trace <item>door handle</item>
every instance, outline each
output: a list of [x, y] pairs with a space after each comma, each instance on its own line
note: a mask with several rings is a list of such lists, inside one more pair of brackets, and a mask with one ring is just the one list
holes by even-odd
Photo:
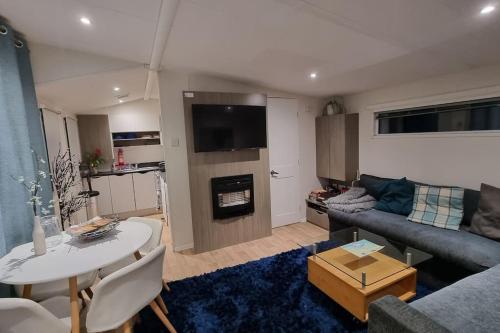
[[276, 170], [271, 170], [270, 174], [271, 174], [272, 177], [274, 177], [280, 173], [275, 171]]

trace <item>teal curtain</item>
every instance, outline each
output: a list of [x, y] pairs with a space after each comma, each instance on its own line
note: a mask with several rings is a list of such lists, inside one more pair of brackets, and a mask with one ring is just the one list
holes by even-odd
[[[27, 42], [0, 16], [0, 256], [6, 254], [15, 246], [32, 241], [31, 234], [34, 214], [32, 209], [27, 203], [30, 197], [25, 188], [13, 178], [23, 177], [28, 182], [35, 179], [37, 172], [34, 161], [32, 149], [47, 162], [47, 153], [42, 128], [41, 118], [37, 103]], [[51, 181], [48, 177], [43, 182], [40, 194], [43, 205], [47, 206], [52, 197]], [[40, 165], [48, 175], [48, 163]]]

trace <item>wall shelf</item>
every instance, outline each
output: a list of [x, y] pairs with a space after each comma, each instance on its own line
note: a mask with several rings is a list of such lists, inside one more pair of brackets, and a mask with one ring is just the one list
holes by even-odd
[[142, 146], [149, 145], [161, 145], [160, 132], [158, 131], [148, 131], [146, 132], [120, 132], [112, 133], [113, 143], [114, 147]]

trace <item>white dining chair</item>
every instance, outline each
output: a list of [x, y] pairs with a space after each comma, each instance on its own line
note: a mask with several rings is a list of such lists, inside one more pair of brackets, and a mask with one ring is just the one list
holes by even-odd
[[[30, 299], [36, 301], [41, 301], [57, 296], [69, 296], [69, 284], [68, 279], [62, 279], [45, 283], [37, 284], [32, 285]], [[97, 271], [93, 271], [88, 273], [77, 276], [77, 290], [80, 292], [85, 290], [90, 299], [92, 297], [92, 292], [90, 288], [95, 283], [98, 273]], [[19, 297], [23, 296], [24, 286], [22, 285], [16, 285], [15, 288], [16, 293]]]
[[37, 303], [31, 300], [20, 298], [0, 298], [0, 332], [5, 333], [31, 333], [35, 332], [48, 333], [69, 333], [71, 329], [71, 320], [69, 306], [69, 297], [59, 296], [47, 300], [41, 303]]
[[[150, 239], [144, 246], [139, 249], [139, 253], [143, 256], [147, 254], [160, 245], [161, 241], [163, 227], [163, 223], [161, 220], [149, 218], [141, 217], [132, 217], [126, 220], [132, 222], [143, 223], [151, 227], [152, 231], [152, 235]], [[102, 279], [112, 273], [124, 267], [133, 263], [137, 260], [133, 254], [123, 259], [118, 262], [103, 268], [99, 270], [99, 277]], [[169, 292], [170, 289], [164, 281], [164, 286]]]
[[120, 327], [126, 328], [129, 327], [130, 321], [140, 310], [149, 305], [158, 317], [171, 333], [176, 333], [175, 329], [166, 316], [166, 309], [160, 295], [162, 288], [162, 280], [163, 262], [166, 246], [162, 245], [157, 247], [141, 259], [108, 275], [96, 285], [93, 298], [89, 306], [86, 321], [86, 326], [89, 333], [106, 331], [116, 329]]

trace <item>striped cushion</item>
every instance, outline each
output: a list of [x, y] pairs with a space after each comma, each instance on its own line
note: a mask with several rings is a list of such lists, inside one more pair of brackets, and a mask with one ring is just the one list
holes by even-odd
[[463, 217], [463, 203], [464, 189], [456, 187], [437, 187], [421, 185], [416, 185], [414, 194], [413, 209], [408, 218], [409, 221], [417, 223], [432, 225], [436, 227], [454, 230], [458, 230]]

